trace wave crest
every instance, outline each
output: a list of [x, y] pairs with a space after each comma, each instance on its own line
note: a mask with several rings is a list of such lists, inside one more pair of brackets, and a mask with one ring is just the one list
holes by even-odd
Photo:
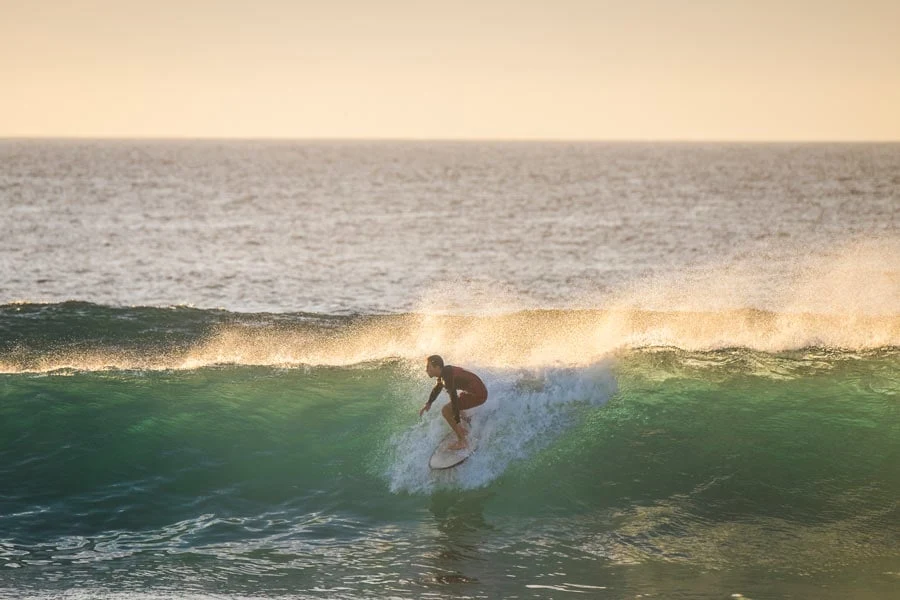
[[527, 311], [504, 315], [478, 316], [408, 314], [350, 319], [339, 326], [302, 323], [277, 325], [249, 323], [219, 325], [198, 341], [183, 348], [150, 350], [94, 347], [40, 351], [12, 351], [0, 360], [1, 372], [45, 372], [66, 369], [93, 371], [113, 369], [132, 370], [194, 369], [224, 364], [290, 367], [299, 365], [340, 366], [395, 359], [418, 361], [430, 354], [441, 353], [447, 360], [500, 368], [590, 365], [617, 351], [650, 347], [672, 347], [690, 351], [706, 351], [740, 347], [769, 353], [815, 347], [825, 347], [857, 351], [900, 346], [900, 316], [827, 315], [802, 313], [775, 313], [749, 309], [714, 312], [665, 312], [628, 309], [609, 310]]

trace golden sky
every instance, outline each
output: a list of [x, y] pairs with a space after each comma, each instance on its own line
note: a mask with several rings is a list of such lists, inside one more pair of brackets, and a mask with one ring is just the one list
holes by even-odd
[[0, 137], [180, 137], [676, 140], [900, 140], [900, 0], [441, 0], [34, 0], [0, 0]]

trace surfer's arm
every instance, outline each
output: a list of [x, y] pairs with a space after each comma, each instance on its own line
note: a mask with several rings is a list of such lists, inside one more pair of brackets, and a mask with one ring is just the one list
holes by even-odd
[[433, 389], [428, 400], [424, 406], [420, 409], [419, 416], [421, 417], [426, 411], [430, 410], [431, 406], [443, 388], [443, 381], [439, 377], [437, 383]]
[[442, 379], [438, 377], [438, 381], [432, 391], [426, 404], [426, 407], [429, 408], [433, 403], [442, 390], [444, 386]]

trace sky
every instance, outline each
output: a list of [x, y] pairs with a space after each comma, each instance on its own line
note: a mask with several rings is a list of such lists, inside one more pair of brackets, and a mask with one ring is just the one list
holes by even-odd
[[0, 137], [486, 139], [753, 141], [900, 141], [900, 1], [896, 0], [452, 0], [153, 0], [0, 0]]

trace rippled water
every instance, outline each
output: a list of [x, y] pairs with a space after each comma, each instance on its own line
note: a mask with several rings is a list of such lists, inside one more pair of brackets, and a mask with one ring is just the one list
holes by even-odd
[[408, 311], [435, 304], [468, 307], [486, 299], [533, 307], [601, 306], [631, 283], [700, 267], [741, 270], [740, 288], [765, 305], [776, 283], [803, 273], [809, 256], [837, 257], [848, 243], [874, 238], [896, 240], [900, 215], [900, 145], [527, 144], [477, 143], [88, 142], [0, 141], [0, 302], [86, 300], [104, 304], [149, 305], [187, 304], [242, 310], [335, 312]]

